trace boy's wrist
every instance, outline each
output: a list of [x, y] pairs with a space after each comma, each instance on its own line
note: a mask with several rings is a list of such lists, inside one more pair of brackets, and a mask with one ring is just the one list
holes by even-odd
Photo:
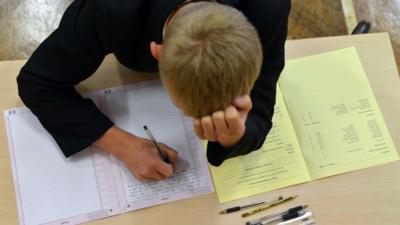
[[[118, 158], [122, 155], [128, 144], [127, 142], [128, 140], [128, 133], [119, 128], [115, 126], [113, 126], [107, 130], [101, 137], [94, 142], [94, 145], [109, 153], [110, 153]], [[136, 136], [129, 134], [135, 138], [136, 138]]]
[[222, 147], [226, 149], [230, 149], [239, 143], [240, 139], [239, 139], [236, 141], [227, 143], [223, 143], [219, 142], [219, 143]]

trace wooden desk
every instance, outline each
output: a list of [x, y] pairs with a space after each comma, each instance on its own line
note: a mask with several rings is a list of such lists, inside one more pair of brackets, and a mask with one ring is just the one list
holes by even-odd
[[[270, 212], [281, 210], [299, 204], [308, 204], [318, 220], [321, 224], [344, 225], [400, 225], [400, 161], [319, 180], [259, 195], [222, 205], [218, 203], [215, 193], [137, 211], [93, 222], [89, 224], [112, 224], [123, 225], [127, 224], [154, 225], [188, 225], [199, 224], [218, 225], [222, 224], [233, 225], [241, 225], [245, 222], [238, 214], [226, 215], [218, 215], [219, 211], [229, 206], [254, 202], [260, 199], [268, 199], [281, 194], [286, 195], [298, 194], [299, 196], [295, 201], [276, 208]], [[353, 46], [357, 48], [362, 62], [397, 148], [400, 149], [400, 82], [388, 34], [369, 34], [367, 35], [335, 37], [287, 41], [287, 59], [300, 57], [337, 49]], [[0, 116], [0, 223], [9, 225], [18, 224], [17, 213], [12, 176], [5, 130], [4, 118]], [[118, 65], [113, 57], [108, 57], [96, 73], [78, 88], [82, 91], [91, 91], [130, 82], [138, 81], [145, 78], [130, 75], [128, 70]], [[23, 105], [17, 95], [17, 89], [15, 81], [16, 76], [24, 61], [12, 61], [8, 62], [0, 62], [0, 110]], [[149, 75], [153, 78], [157, 75]]]

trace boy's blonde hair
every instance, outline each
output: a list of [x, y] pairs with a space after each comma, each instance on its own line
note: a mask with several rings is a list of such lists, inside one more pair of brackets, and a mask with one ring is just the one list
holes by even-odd
[[202, 2], [198, 3], [192, 3], [180, 9], [166, 31], [161, 55], [159, 63], [160, 71], [160, 76], [168, 91], [180, 104], [183, 111], [190, 116], [201, 117], [226, 108], [239, 96], [249, 94], [259, 74], [262, 63], [262, 49], [257, 31], [250, 23], [241, 12], [231, 7], [209, 2]]

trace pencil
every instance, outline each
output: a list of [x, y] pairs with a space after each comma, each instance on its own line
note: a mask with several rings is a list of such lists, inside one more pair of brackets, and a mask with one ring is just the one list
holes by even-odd
[[256, 214], [260, 212], [262, 212], [273, 207], [284, 203], [292, 200], [298, 197], [296, 196], [298, 195], [294, 196], [293, 196], [279, 200], [276, 201], [266, 206], [262, 207], [256, 209], [242, 214], [242, 217], [247, 217]]

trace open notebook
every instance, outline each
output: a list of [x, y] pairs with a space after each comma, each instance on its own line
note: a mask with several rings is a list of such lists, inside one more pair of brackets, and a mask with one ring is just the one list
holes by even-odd
[[191, 119], [184, 116], [171, 102], [159, 80], [108, 89], [88, 94], [105, 114], [109, 116], [117, 126], [141, 137], [147, 137], [142, 128], [146, 124], [158, 141], [166, 144], [178, 151], [178, 160], [173, 177], [164, 181], [147, 183], [138, 182], [124, 166], [112, 156], [100, 150], [91, 147], [70, 158], [65, 158], [51, 136], [46, 132], [37, 119], [27, 108], [8, 109], [4, 112], [8, 137], [20, 223], [28, 225], [45, 224], [77, 224], [142, 208], [208, 193], [213, 191], [213, 186], [209, 172], [205, 155], [200, 140], [196, 138], [192, 128]]
[[336, 51], [288, 61], [279, 81], [273, 122], [273, 126], [262, 148], [248, 155], [227, 160], [219, 167], [211, 167], [212, 175], [220, 202], [224, 202], [316, 179], [394, 161], [400, 159], [393, 143], [357, 54], [355, 48], [348, 48]]

